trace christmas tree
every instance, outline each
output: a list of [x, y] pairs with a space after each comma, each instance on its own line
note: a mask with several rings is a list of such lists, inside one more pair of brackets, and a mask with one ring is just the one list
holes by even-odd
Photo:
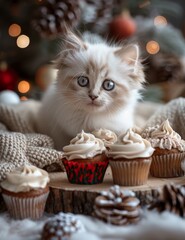
[[[136, 41], [140, 44], [145, 65], [146, 65], [146, 75], [148, 82], [149, 96], [145, 95], [146, 99], [153, 97], [159, 100], [166, 101], [184, 93], [184, 82], [183, 61], [185, 53], [185, 41], [183, 35], [184, 14], [182, 1], [173, 2], [168, 0], [164, 1], [156, 0], [151, 1], [147, 0], [136, 1], [136, 0], [127, 1], [117, 0], [102, 0], [98, 1], [92, 0], [32, 0], [28, 1], [18, 0], [10, 0], [4, 1], [0, 0], [1, 15], [0, 42], [0, 91], [9, 89], [17, 92], [22, 99], [33, 98], [40, 99], [42, 94], [55, 77], [55, 71], [51, 69], [50, 63], [59, 53], [62, 40], [66, 25], [84, 34], [89, 33], [104, 38], [113, 39], [116, 41]], [[177, 82], [180, 87], [175, 96], [170, 93], [164, 98], [164, 89], [173, 87]]]

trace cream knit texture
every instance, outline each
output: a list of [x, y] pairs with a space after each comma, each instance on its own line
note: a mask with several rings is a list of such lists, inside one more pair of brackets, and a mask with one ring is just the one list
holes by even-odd
[[44, 168], [48, 166], [57, 165], [63, 171], [63, 166], [61, 160], [62, 152], [55, 150], [53, 140], [48, 136], [42, 134], [36, 133], [34, 127], [34, 123], [30, 121], [26, 121], [21, 115], [18, 110], [11, 105], [0, 105], [0, 182], [6, 177], [6, 173], [11, 172], [15, 168], [21, 166], [25, 164], [31, 164], [36, 166], [40, 168]]
[[148, 128], [153, 127], [160, 124], [167, 119], [168, 119], [174, 131], [176, 131], [185, 141], [185, 98], [177, 98], [164, 105], [157, 110], [147, 121], [145, 127], [144, 125], [144, 130], [142, 134], [143, 136], [145, 132], [148, 131]]

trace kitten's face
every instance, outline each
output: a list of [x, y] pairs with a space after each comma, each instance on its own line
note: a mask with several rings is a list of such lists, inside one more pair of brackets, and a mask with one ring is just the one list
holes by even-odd
[[134, 67], [137, 67], [137, 76], [134, 72], [133, 65], [133, 64], [130, 65], [128, 61], [122, 59], [118, 48], [112, 48], [104, 44], [95, 44], [97, 45], [86, 44], [84, 48], [80, 50], [72, 49], [74, 50], [69, 51], [63, 60], [59, 69], [58, 77], [59, 91], [65, 98], [66, 104], [73, 106], [78, 110], [82, 110], [88, 112], [114, 112], [127, 105], [133, 96], [133, 92], [137, 89], [141, 87], [141, 82], [144, 81], [143, 74], [141, 67], [135, 66]]

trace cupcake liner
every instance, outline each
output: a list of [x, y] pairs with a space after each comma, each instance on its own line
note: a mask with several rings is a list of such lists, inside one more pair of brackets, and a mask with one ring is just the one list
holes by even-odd
[[185, 154], [183, 153], [172, 153], [174, 154], [158, 155], [153, 155], [152, 158], [152, 162], [150, 170], [151, 175], [155, 177], [163, 178], [167, 178], [184, 176], [184, 172], [181, 167], [181, 163], [184, 159], [185, 158]]
[[68, 179], [69, 182], [75, 184], [95, 184], [102, 183], [104, 178], [105, 173], [109, 163], [108, 160], [102, 161], [96, 161], [88, 162], [88, 159], [86, 164], [86, 162], [79, 162], [71, 160], [69, 161], [67, 160], [63, 160], [64, 167], [65, 167]]
[[29, 218], [35, 220], [37, 220], [42, 217], [45, 207], [46, 202], [49, 192], [49, 191], [39, 196], [26, 198], [27, 197], [17, 197], [9, 195], [5, 193], [2, 193], [3, 198], [7, 207], [9, 214], [15, 219], [22, 219]]
[[114, 184], [117, 184], [121, 186], [136, 186], [145, 184], [147, 181], [152, 158], [147, 158], [149, 159], [136, 160], [138, 161], [132, 160], [133, 161], [127, 160], [110, 160], [109, 162], [111, 167], [113, 178], [113, 179]]

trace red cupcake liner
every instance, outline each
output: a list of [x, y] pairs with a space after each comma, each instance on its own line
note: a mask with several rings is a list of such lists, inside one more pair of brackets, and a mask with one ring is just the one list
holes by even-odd
[[64, 167], [65, 167], [68, 179], [69, 182], [75, 184], [87, 184], [85, 185], [91, 184], [95, 184], [102, 183], [104, 178], [105, 173], [109, 163], [107, 159], [107, 161], [99, 161], [83, 163], [82, 162], [78, 162], [71, 160], [63, 160]]

